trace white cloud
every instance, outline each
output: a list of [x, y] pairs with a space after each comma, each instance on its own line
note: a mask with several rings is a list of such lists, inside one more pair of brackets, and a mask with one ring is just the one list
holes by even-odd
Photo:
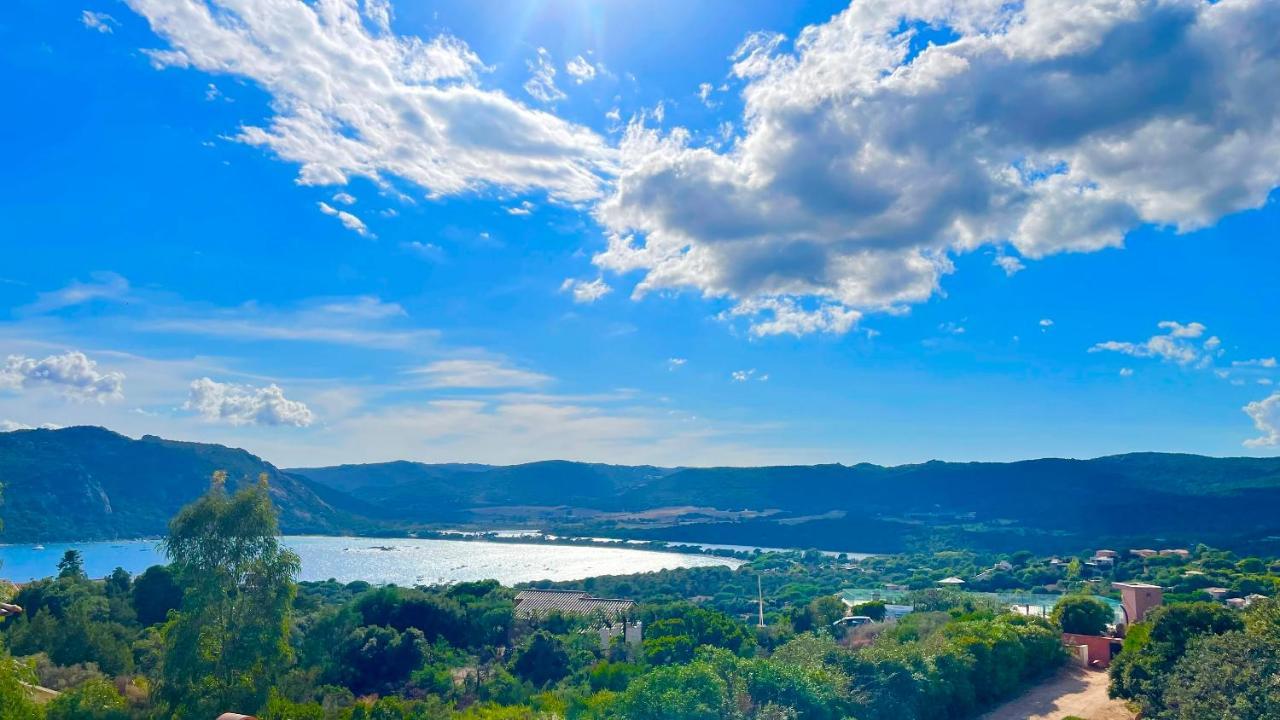
[[354, 196], [346, 192], [339, 192], [331, 196], [333, 200], [338, 203], [349, 206], [354, 204], [358, 201]]
[[387, 2], [365, 2], [365, 16], [377, 32], [371, 32], [353, 0], [263, 0], [251, 3], [234, 0], [126, 0], [170, 46], [148, 52], [157, 67], [193, 67], [209, 73], [233, 76], [254, 82], [271, 95], [273, 114], [265, 126], [245, 125], [234, 139], [268, 149], [284, 160], [300, 164], [299, 182], [305, 185], [343, 185], [353, 176], [362, 176], [384, 185], [392, 178], [402, 178], [434, 197], [498, 188], [511, 191], [545, 191], [555, 199], [577, 203], [601, 195], [600, 173], [612, 165], [612, 152], [593, 131], [523, 105], [499, 91], [482, 89], [479, 77], [488, 68], [464, 42], [445, 34], [428, 39], [391, 34]]
[[1238, 367], [1254, 367], [1272, 369], [1278, 366], [1276, 357], [1268, 357], [1266, 358], [1259, 358], [1241, 361], [1233, 361], [1231, 366]]
[[441, 261], [444, 257], [444, 252], [441, 247], [433, 243], [426, 243], [418, 241], [413, 241], [402, 243], [402, 247], [424, 259], [434, 261]]
[[120, 24], [111, 15], [104, 13], [85, 10], [81, 12], [81, 22], [85, 27], [96, 31], [100, 33], [105, 33], [109, 34], [113, 32], [113, 26]]
[[687, 358], [672, 357], [667, 360], [668, 370], [673, 371], [685, 365], [687, 362]]
[[536, 207], [532, 202], [525, 200], [516, 206], [512, 206], [505, 208], [508, 214], [516, 216], [527, 216], [531, 214]]
[[1194, 341], [1203, 335], [1206, 329], [1203, 324], [1196, 322], [1184, 324], [1172, 321], [1163, 321], [1157, 325], [1167, 333], [1156, 335], [1141, 343], [1113, 341], [1099, 343], [1090, 348], [1089, 352], [1112, 351], [1135, 357], [1150, 358], [1157, 358], [1183, 365], [1194, 363], [1204, 365], [1211, 361], [1211, 356], [1203, 352], [1199, 344]]
[[1119, 375], [1122, 377], [1129, 377], [1133, 376], [1134, 372], [1133, 368], [1124, 367], [1119, 370]]
[[1280, 392], [1275, 392], [1263, 400], [1251, 402], [1241, 409], [1253, 420], [1256, 429], [1262, 434], [1258, 437], [1246, 440], [1243, 444], [1247, 447], [1272, 447], [1280, 445]]
[[384, 34], [390, 32], [390, 26], [393, 15], [393, 9], [390, 0], [364, 0], [364, 15]]
[[322, 213], [338, 218], [344, 227], [364, 237], [375, 237], [368, 229], [364, 222], [356, 216], [346, 211], [337, 209], [324, 202], [319, 202], [318, 207]]
[[548, 51], [544, 48], [538, 47], [535, 58], [526, 62], [531, 75], [524, 85], [524, 90], [533, 98], [543, 103], [550, 103], [565, 98], [565, 94], [555, 85], [556, 69]]
[[711, 101], [710, 97], [714, 89], [713, 85], [710, 83], [704, 82], [699, 84], [698, 93], [697, 92], [699, 98], [704, 105], [709, 108], [714, 108], [718, 106], [718, 103]]
[[1048, 328], [1054, 326], [1054, 320], [1047, 318], [1039, 320], [1039, 326], [1042, 328]]
[[[752, 368], [747, 370], [739, 370], [731, 372], [731, 380], [736, 383], [741, 383], [746, 382], [751, 379], [756, 375], [756, 369]], [[765, 377], [763, 378], [767, 379], [767, 375], [762, 377]]]
[[993, 263], [1004, 271], [1006, 275], [1010, 277], [1025, 269], [1025, 266], [1018, 257], [1000, 253], [996, 255]]
[[97, 301], [117, 301], [125, 299], [130, 294], [130, 285], [126, 278], [112, 272], [96, 272], [91, 274], [91, 280], [86, 282], [74, 280], [66, 286], [54, 291], [38, 293], [36, 300], [32, 303], [19, 309], [24, 312], [41, 313]]
[[7, 419], [0, 419], [0, 432], [10, 432], [20, 430], [43, 429], [59, 429], [60, 426], [48, 423], [45, 423], [38, 426], [34, 426]]
[[189, 397], [183, 408], [197, 413], [206, 420], [224, 422], [234, 426], [247, 425], [258, 425], [307, 427], [315, 420], [312, 411], [302, 402], [287, 399], [279, 386], [272, 384], [263, 387], [217, 382], [205, 377], [192, 382], [189, 391]]
[[427, 386], [441, 388], [487, 388], [530, 387], [543, 385], [553, 380], [549, 376], [534, 372], [513, 367], [498, 361], [478, 359], [453, 359], [437, 361], [423, 367], [414, 369], [410, 373], [426, 377]]
[[600, 278], [590, 281], [566, 278], [559, 289], [563, 292], [571, 291], [575, 303], [590, 304], [595, 302], [611, 292], [612, 288]]
[[607, 119], [615, 123], [619, 122], [621, 115], [620, 108], [614, 107], [609, 110], [605, 115], [606, 119]]
[[861, 313], [836, 304], [826, 303], [806, 308], [794, 299], [783, 297], [744, 300], [725, 313], [722, 318], [730, 318], [744, 316], [750, 318], [750, 333], [757, 337], [785, 334], [799, 336], [817, 332], [843, 335], [861, 319]]
[[580, 84], [590, 81], [595, 78], [597, 71], [596, 67], [582, 56], [578, 55], [567, 62], [565, 68], [569, 75], [575, 78], [575, 83]]
[[10, 355], [0, 370], [0, 390], [20, 391], [36, 387], [50, 387], [58, 390], [68, 397], [79, 400], [103, 402], [123, 398], [124, 373], [116, 371], [100, 372], [96, 362], [79, 351], [69, 351], [59, 355], [52, 355], [39, 359], [18, 355]]
[[[621, 174], [596, 214], [613, 236], [595, 263], [614, 272], [643, 271], [636, 295], [661, 288], [686, 289], [739, 302], [806, 297], [856, 310], [881, 310], [926, 300], [937, 292], [955, 254], [1011, 245], [1023, 261], [1066, 251], [1087, 252], [1120, 245], [1128, 231], [1146, 224], [1186, 231], [1211, 225], [1226, 214], [1261, 206], [1280, 181], [1280, 48], [1274, 41], [1280, 3], [1243, 0], [1217, 2], [944, 2], [909, 0], [897, 3], [858, 1], [829, 22], [804, 29], [787, 51], [782, 36], [762, 32], [748, 37], [734, 56], [733, 74], [744, 80], [743, 136], [726, 152], [696, 145], [683, 127], [664, 134], [634, 120], [621, 142]], [[950, 30], [959, 39], [914, 53], [916, 29], [925, 24]]]
[[957, 335], [961, 335], [966, 333], [966, 328], [963, 326], [955, 322], [948, 321], [943, 323], [938, 326], [939, 330], [948, 334]]

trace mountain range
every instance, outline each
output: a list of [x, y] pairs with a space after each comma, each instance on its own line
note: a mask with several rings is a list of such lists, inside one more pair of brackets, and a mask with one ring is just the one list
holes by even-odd
[[0, 432], [0, 482], [5, 483], [1, 541], [14, 542], [61, 539], [86, 540], [163, 534], [169, 516], [206, 489], [213, 470], [227, 470], [233, 489], [266, 473], [285, 533], [401, 532], [443, 526], [484, 528], [534, 526], [556, 533], [875, 552], [960, 546], [995, 549], [1070, 550], [1108, 545], [1165, 547], [1199, 542], [1232, 547], [1277, 546], [1280, 542], [1280, 458], [1215, 458], [1186, 454], [1138, 453], [1084, 460], [1044, 459], [1005, 463], [932, 462], [888, 467], [871, 464], [757, 467], [673, 468], [553, 461], [508, 466], [398, 462], [282, 470], [245, 451], [216, 445], [170, 441], [151, 436], [134, 440], [98, 427]]

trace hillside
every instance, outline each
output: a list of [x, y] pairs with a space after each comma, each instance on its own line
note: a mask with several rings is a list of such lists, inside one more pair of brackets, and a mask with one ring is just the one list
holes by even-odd
[[1, 541], [120, 538], [162, 534], [175, 511], [206, 489], [213, 470], [226, 469], [233, 489], [266, 472], [285, 533], [387, 532], [440, 526], [487, 528], [531, 526], [559, 533], [875, 552], [960, 546], [1057, 552], [1104, 545], [1183, 545], [1202, 542], [1223, 546], [1268, 549], [1280, 544], [1280, 458], [1216, 458], [1177, 454], [1139, 453], [1086, 460], [1042, 459], [1008, 463], [933, 462], [889, 467], [869, 464], [765, 467], [671, 468], [551, 461], [504, 466], [402, 462], [282, 470], [242, 450], [215, 445], [169, 441], [150, 436], [134, 440], [97, 427], [0, 432], [0, 479], [5, 485]]
[[933, 462], [890, 467], [869, 464], [735, 468], [665, 468], [550, 462], [501, 467], [392, 463], [289, 471], [350, 490], [406, 522], [444, 521], [498, 524], [527, 522], [565, 532], [690, 541], [821, 547], [831, 549], [878, 551], [961, 544], [979, 547], [1029, 547], [1053, 551], [1105, 543], [1159, 544], [1205, 542], [1236, 545], [1273, 544], [1280, 531], [1280, 458], [1214, 458], [1181, 454], [1139, 453], [1086, 460], [1042, 459], [1008, 463]]
[[4, 485], [1, 542], [27, 542], [66, 539], [80, 540], [124, 538], [164, 534], [171, 515], [207, 489], [214, 470], [227, 470], [229, 488], [236, 489], [265, 473], [285, 533], [327, 533], [367, 527], [368, 523], [352, 514], [364, 508], [341, 492], [282, 471], [243, 450], [216, 445], [170, 441], [147, 435], [138, 441], [98, 427], [75, 427], [57, 430], [24, 430], [0, 433], [0, 480]]

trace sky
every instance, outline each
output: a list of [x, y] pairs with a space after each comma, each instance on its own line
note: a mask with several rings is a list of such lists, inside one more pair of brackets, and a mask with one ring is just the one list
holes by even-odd
[[0, 117], [0, 431], [93, 423], [124, 433], [241, 446], [283, 467], [408, 460], [512, 463], [553, 458], [666, 466], [1091, 457], [1138, 450], [1274, 457], [1280, 446], [1280, 206], [1280, 4], [1263, 0], [1112, 2], [880, 0], [802, 3], [663, 0], [84, 0], [80, 3], [15, 0], [0, 20], [0, 62], [8, 108]]

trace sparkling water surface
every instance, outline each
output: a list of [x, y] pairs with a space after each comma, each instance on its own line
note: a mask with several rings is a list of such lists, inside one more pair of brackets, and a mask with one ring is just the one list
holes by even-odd
[[[606, 547], [430, 539], [303, 536], [285, 536], [282, 542], [298, 554], [302, 564], [299, 580], [323, 580], [331, 578], [344, 582], [363, 580], [377, 584], [411, 585], [495, 579], [506, 585], [537, 580], [572, 580], [595, 576], [636, 573], [685, 567], [722, 566], [737, 567], [742, 561], [706, 555]], [[74, 543], [47, 543], [41, 549], [33, 545], [0, 545], [0, 578], [21, 582], [56, 574], [56, 564], [67, 548], [81, 551], [88, 576], [103, 577], [119, 566], [134, 574], [166, 561], [155, 539]]]

